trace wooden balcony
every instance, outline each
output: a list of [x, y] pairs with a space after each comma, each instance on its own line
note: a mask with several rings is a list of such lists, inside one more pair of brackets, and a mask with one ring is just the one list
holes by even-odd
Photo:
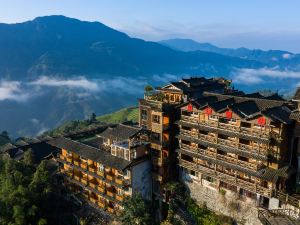
[[88, 179], [86, 178], [81, 178], [81, 182], [86, 185], [88, 184]]
[[119, 176], [117, 178], [116, 176], [115, 183], [116, 183], [120, 185], [123, 185], [123, 180], [124, 178]]
[[267, 188], [260, 186], [252, 181], [243, 180], [243, 179], [235, 177], [232, 173], [232, 175], [227, 174], [224, 172], [216, 171], [215, 169], [207, 167], [204, 165], [200, 165], [195, 163], [180, 159], [180, 166], [189, 169], [196, 171], [198, 171], [204, 174], [229, 184], [239, 186], [244, 189], [248, 191], [260, 194], [267, 197], [270, 197], [272, 192], [273, 191], [268, 188]]
[[156, 181], [162, 182], [163, 179], [162, 176], [156, 173], [152, 173], [152, 178]]
[[104, 171], [99, 171], [98, 169], [97, 174], [98, 175], [102, 177], [104, 177]]
[[82, 163], [81, 161], [80, 166], [82, 169], [87, 169], [87, 163], [83, 162]]
[[89, 186], [95, 189], [97, 188], [95, 187], [99, 185], [98, 184], [96, 181], [90, 180], [89, 182]]
[[65, 160], [65, 156], [61, 154], [59, 154], [59, 158], [62, 160]]
[[162, 158], [155, 156], [153, 156], [152, 159], [152, 163], [155, 165], [161, 166], [162, 164]]
[[73, 163], [74, 165], [79, 166], [80, 165], [80, 161], [78, 160], [74, 160]]
[[97, 204], [98, 198], [94, 197], [91, 196], [89, 199], [92, 203]]
[[97, 186], [97, 190], [102, 193], [106, 192], [105, 191], [105, 186]]
[[94, 173], [98, 170], [97, 169], [95, 166], [91, 165], [89, 165], [88, 168], [89, 171]]
[[98, 201], [98, 206], [103, 209], [104, 208], [106, 207], [106, 202], [104, 201]]
[[111, 190], [107, 190], [106, 193], [108, 196], [113, 197], [115, 196], [115, 192], [114, 194]]
[[112, 207], [114, 206], [108, 206], [107, 209], [108, 212], [112, 214], [116, 213], [115, 212], [114, 208]]
[[124, 200], [124, 195], [118, 195], [117, 193], [116, 197], [116, 201], [117, 200], [121, 202]]
[[72, 163], [72, 157], [68, 156], [66, 156], [65, 159], [68, 163]]
[[78, 181], [80, 181], [80, 176], [78, 175], [74, 175], [74, 179]]
[[114, 175], [112, 174], [106, 174], [106, 179], [112, 181], [113, 181], [114, 177]]

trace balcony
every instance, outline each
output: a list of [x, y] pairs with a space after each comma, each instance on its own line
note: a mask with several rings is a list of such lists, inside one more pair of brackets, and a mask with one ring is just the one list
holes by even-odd
[[104, 208], [106, 207], [106, 202], [104, 201], [98, 201], [98, 206], [103, 209]]
[[102, 193], [106, 192], [105, 191], [105, 186], [103, 185], [101, 186], [97, 186], [97, 190]]
[[115, 193], [111, 190], [107, 190], [106, 193], [108, 196], [113, 197], [115, 196]]
[[112, 181], [113, 181], [114, 177], [114, 175], [112, 174], [106, 174], [106, 179]]
[[120, 185], [123, 185], [123, 180], [124, 178], [120, 176], [118, 176], [117, 178], [116, 176], [115, 183], [116, 183]]
[[113, 206], [108, 206], [107, 209], [108, 212], [112, 214], [116, 213], [115, 212], [115, 211]]
[[98, 175], [102, 177], [104, 177], [104, 171], [99, 171], [98, 169], [97, 174]]
[[66, 156], [65, 159], [68, 163], [72, 163], [72, 156]]
[[81, 168], [86, 170], [87, 168], [87, 163], [85, 162], [81, 162], [80, 166]]
[[162, 182], [163, 179], [161, 175], [154, 172], [152, 174], [152, 178], [157, 181]]
[[89, 165], [88, 168], [89, 171], [95, 173], [97, 171], [97, 167], [96, 167], [93, 165]]
[[157, 156], [152, 156], [152, 163], [155, 165], [161, 166], [162, 164], [162, 158], [161, 158]]
[[96, 204], [98, 200], [98, 198], [93, 196], [92, 195], [89, 199], [92, 203]]
[[80, 176], [78, 175], [74, 175], [74, 179], [78, 181], [80, 181]]
[[124, 200], [124, 195], [118, 195], [117, 193], [116, 197], [116, 201], [117, 200], [121, 202]]
[[81, 182], [86, 185], [88, 184], [88, 181], [87, 177], [83, 177], [85, 178], [81, 178]]
[[89, 182], [89, 186], [95, 189], [97, 188], [95, 187], [99, 184], [94, 180], [90, 180]]
[[59, 158], [62, 160], [65, 160], [65, 156], [61, 154], [59, 154]]
[[78, 160], [73, 160], [73, 164], [77, 166], [81, 165], [80, 164], [80, 161]]

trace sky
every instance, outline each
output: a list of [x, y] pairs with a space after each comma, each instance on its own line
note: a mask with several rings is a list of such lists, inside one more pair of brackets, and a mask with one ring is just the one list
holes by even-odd
[[241, 47], [268, 49], [276, 49], [287, 50], [296, 53], [300, 52], [300, 0], [254, 0], [249, 1], [233, 0], [163, 0], [108, 0], [0, 0], [0, 23], [13, 23], [31, 20], [37, 16], [54, 15], [62, 15], [88, 21], [98, 21], [116, 29], [125, 32], [131, 36], [154, 41], [173, 38], [190, 38], [200, 42], [209, 42], [222, 47], [236, 48]]

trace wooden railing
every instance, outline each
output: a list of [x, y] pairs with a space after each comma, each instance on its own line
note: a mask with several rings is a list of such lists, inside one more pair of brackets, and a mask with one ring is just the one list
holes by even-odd
[[224, 130], [224, 129], [232, 131], [237, 132], [243, 133], [247, 135], [252, 135], [254, 136], [267, 138], [269, 137], [272, 130], [271, 129], [271, 128], [260, 129], [253, 127], [254, 128], [249, 128], [241, 126], [234, 125], [232, 124], [219, 122], [217, 121], [207, 120], [203, 121], [197, 120], [194, 118], [190, 116], [185, 116], [181, 115], [181, 120], [188, 123], [201, 124], [201, 125], [211, 127], [220, 129]]
[[179, 162], [180, 166], [184, 167], [185, 168], [204, 173], [207, 175], [212, 177], [223, 181], [223, 182], [238, 186], [242, 188], [251, 192], [257, 193], [267, 197], [270, 197], [272, 193], [272, 190], [262, 187], [255, 183], [244, 180], [233, 175], [229, 175], [223, 172], [220, 172], [214, 169], [207, 167], [203, 165], [197, 164], [195, 162], [191, 162], [184, 160], [180, 159]]

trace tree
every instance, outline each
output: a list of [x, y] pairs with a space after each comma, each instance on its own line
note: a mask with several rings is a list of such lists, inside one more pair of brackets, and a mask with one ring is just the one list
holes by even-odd
[[152, 86], [151, 85], [146, 85], [148, 86], [145, 86], [144, 90], [146, 90], [144, 91], [148, 93], [154, 90]]
[[96, 114], [94, 113], [92, 113], [90, 117], [89, 122], [91, 124], [97, 121]]
[[30, 148], [24, 153], [24, 157], [23, 160], [26, 165], [33, 166], [35, 162], [34, 154], [31, 148]]
[[138, 195], [135, 195], [130, 198], [126, 198], [123, 203], [124, 210], [122, 210], [120, 217], [120, 221], [121, 221], [123, 225], [131, 225], [135, 224], [140, 225], [150, 225], [152, 224], [151, 215], [151, 208], [149, 203], [142, 199], [141, 194], [136, 194]]

